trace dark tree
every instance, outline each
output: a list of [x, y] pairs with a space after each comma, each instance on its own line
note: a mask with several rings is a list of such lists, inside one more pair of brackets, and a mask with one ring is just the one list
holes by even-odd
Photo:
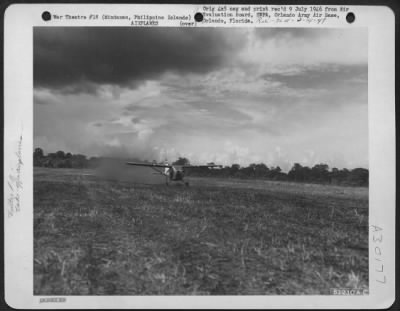
[[171, 164], [175, 165], [190, 165], [190, 161], [187, 158], [183, 157], [179, 157], [178, 160], [177, 160]]
[[356, 186], [368, 186], [369, 182], [369, 172], [367, 169], [361, 168], [358, 168], [351, 170], [350, 173], [347, 178], [347, 182], [349, 185]]
[[305, 179], [303, 167], [298, 163], [295, 163], [291, 170], [288, 172], [288, 176], [289, 180], [301, 182], [304, 182]]
[[330, 181], [329, 166], [326, 164], [321, 164], [323, 163], [315, 165], [311, 170], [312, 178], [313, 183], [314, 182], [325, 183], [329, 183]]
[[255, 165], [255, 174], [257, 178], [263, 178], [267, 177], [269, 170], [269, 169], [264, 163], [260, 163]]
[[232, 164], [232, 166], [230, 168], [230, 176], [235, 176], [237, 173], [238, 175], [238, 173], [240, 169], [240, 165], [238, 164]]
[[57, 151], [56, 154], [57, 158], [62, 159], [66, 158], [65, 157], [65, 155], [64, 151]]
[[44, 154], [42, 149], [40, 148], [36, 148], [34, 152], [34, 157], [39, 158], [43, 158]]
[[33, 163], [34, 166], [43, 166], [44, 154], [42, 149], [40, 148], [36, 148], [34, 152], [34, 156]]

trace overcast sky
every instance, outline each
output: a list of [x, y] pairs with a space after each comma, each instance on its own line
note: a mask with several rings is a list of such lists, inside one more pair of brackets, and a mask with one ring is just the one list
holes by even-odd
[[296, 162], [311, 166], [321, 162], [337, 168], [368, 167], [368, 129], [367, 74], [368, 70], [367, 31], [363, 29], [287, 29], [169, 28], [83, 28], [41, 27], [34, 29], [34, 147], [42, 147], [46, 153], [61, 150], [93, 156], [117, 156], [160, 161], [167, 158], [171, 161], [180, 156], [188, 157], [192, 163], [213, 162], [226, 165], [237, 163], [244, 165], [263, 162], [269, 166], [279, 166], [286, 171]]

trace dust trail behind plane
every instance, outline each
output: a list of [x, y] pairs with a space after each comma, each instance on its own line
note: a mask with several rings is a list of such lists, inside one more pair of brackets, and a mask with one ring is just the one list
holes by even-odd
[[127, 167], [125, 164], [126, 161], [122, 159], [104, 159], [96, 170], [96, 175], [106, 179], [122, 181], [128, 181], [133, 183], [154, 184], [165, 184], [165, 177], [159, 174], [153, 174], [149, 168], [143, 167], [134, 167], [136, 166]]

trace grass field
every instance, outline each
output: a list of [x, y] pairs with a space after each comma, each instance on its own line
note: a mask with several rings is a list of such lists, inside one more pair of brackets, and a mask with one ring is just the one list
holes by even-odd
[[39, 295], [253, 295], [330, 294], [330, 288], [368, 288], [368, 188], [357, 188], [264, 181], [194, 178], [189, 179], [191, 186], [167, 186], [156, 176], [141, 182], [143, 171], [127, 170], [110, 175], [88, 170], [34, 168], [34, 294]]

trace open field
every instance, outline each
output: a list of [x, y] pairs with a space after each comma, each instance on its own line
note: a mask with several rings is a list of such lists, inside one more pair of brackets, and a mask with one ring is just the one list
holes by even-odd
[[34, 168], [34, 293], [39, 295], [252, 295], [329, 294], [330, 288], [368, 288], [368, 188], [358, 188], [242, 180], [190, 178], [191, 187], [163, 185], [163, 179], [155, 176], [149, 177], [144, 171], [123, 169], [110, 175], [88, 170]]

